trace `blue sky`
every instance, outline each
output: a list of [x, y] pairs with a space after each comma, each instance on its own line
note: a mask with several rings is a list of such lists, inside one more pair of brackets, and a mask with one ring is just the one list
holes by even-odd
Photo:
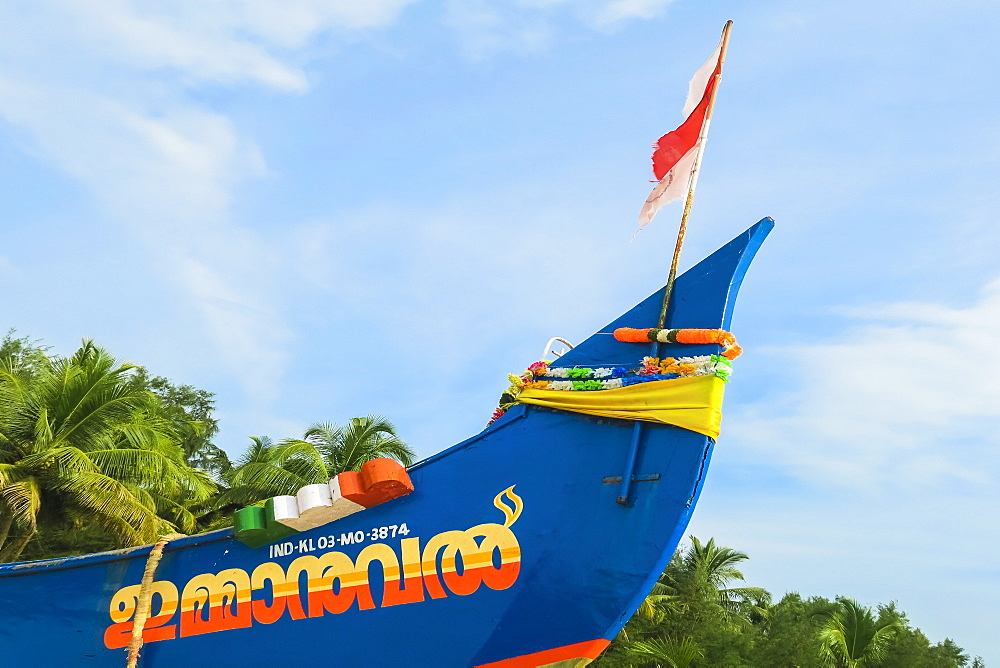
[[853, 596], [868, 604], [895, 600], [934, 641], [948, 636], [989, 662], [1000, 661], [996, 613], [1000, 446], [1000, 267], [996, 261], [1000, 134], [993, 44], [1000, 11], [995, 2], [694, 2], [690, 0], [445, 0], [137, 2], [47, 2], [0, 4], [0, 274], [5, 296], [4, 324], [68, 353], [84, 335], [159, 374], [217, 393], [223, 447], [237, 455], [250, 435], [295, 436], [310, 423], [378, 412], [389, 416], [423, 456], [479, 431], [507, 377], [536, 359], [550, 335], [581, 339], [663, 283], [679, 212], [675, 203], [630, 245], [635, 216], [650, 187], [649, 145], [678, 122], [688, 79], [712, 50], [726, 18], [736, 22], [682, 265], [687, 267], [765, 215], [778, 223], [748, 275], [732, 327], [746, 350], [729, 389], [724, 431], [691, 532], [749, 552], [748, 580], [776, 592]]

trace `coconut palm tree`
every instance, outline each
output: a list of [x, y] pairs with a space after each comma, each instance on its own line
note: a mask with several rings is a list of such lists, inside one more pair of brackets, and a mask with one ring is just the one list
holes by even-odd
[[364, 463], [373, 459], [385, 457], [394, 459], [406, 466], [412, 465], [415, 455], [414, 451], [398, 437], [394, 425], [384, 417], [375, 415], [352, 418], [345, 427], [326, 422], [316, 423], [305, 432], [303, 441], [314, 445], [325, 461], [330, 476], [347, 471], [358, 471]]
[[97, 525], [120, 547], [150, 542], [165, 531], [194, 529], [194, 519], [185, 505], [206, 499], [216, 490], [209, 476], [187, 466], [171, 423], [160, 414], [157, 397], [129, 382], [134, 365], [120, 363], [88, 339], [73, 356], [62, 358], [30, 358], [19, 354], [0, 355], [0, 562], [16, 560], [38, 529], [40, 523]]
[[704, 601], [718, 606], [723, 612], [724, 619], [735, 629], [744, 628], [766, 616], [771, 594], [764, 589], [757, 587], [730, 587], [731, 582], [744, 580], [744, 574], [737, 568], [737, 564], [750, 558], [744, 553], [727, 547], [717, 546], [713, 537], [703, 544], [695, 536], [691, 536], [691, 546], [685, 553], [676, 555], [671, 561], [658, 582], [662, 587], [655, 587], [651, 595], [658, 597], [660, 606], [672, 607], [682, 613], [696, 603]]
[[848, 598], [837, 598], [839, 608], [830, 615], [820, 631], [821, 650], [828, 664], [842, 668], [864, 668], [868, 666], [876, 666], [884, 657], [887, 646], [893, 637], [901, 628], [900, 622], [893, 619], [877, 620], [870, 609], [862, 606], [855, 600]]
[[314, 444], [303, 440], [287, 439], [275, 444], [267, 436], [251, 437], [251, 446], [235, 463], [233, 467], [224, 477], [230, 487], [218, 497], [218, 507], [239, 506], [256, 503], [276, 495], [294, 495], [304, 485], [327, 482], [330, 476], [322, 456]]

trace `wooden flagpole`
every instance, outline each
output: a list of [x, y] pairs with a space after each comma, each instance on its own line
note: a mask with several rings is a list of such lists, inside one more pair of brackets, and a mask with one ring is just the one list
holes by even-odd
[[[674, 256], [670, 263], [670, 274], [667, 278], [667, 286], [663, 293], [663, 305], [660, 309], [660, 317], [655, 327], [662, 330], [667, 322], [667, 309], [670, 305], [670, 297], [674, 290], [674, 282], [677, 278], [677, 264], [681, 256], [681, 248], [684, 244], [684, 234], [687, 230], [687, 220], [691, 213], [691, 204], [694, 200], [694, 189], [698, 182], [698, 171], [701, 166], [701, 158], [705, 151], [705, 140], [708, 135], [708, 127], [712, 117], [712, 110], [715, 106], [715, 97], [719, 91], [719, 82], [722, 78], [722, 66], [726, 59], [726, 48], [729, 44], [729, 30], [733, 25], [733, 21], [727, 21], [722, 31], [722, 46], [719, 50], [719, 72], [715, 77], [715, 85], [712, 89], [712, 96], [708, 101], [708, 107], [705, 111], [705, 121], [698, 136], [698, 148], [688, 181], [688, 191], [687, 198], [684, 202], [684, 211], [681, 215], [681, 225], [677, 233], [677, 242], [674, 247]], [[622, 485], [615, 501], [621, 506], [628, 506], [628, 500], [640, 444], [642, 440], [642, 421], [636, 420], [632, 432], [632, 438], [625, 461], [625, 472], [622, 476]], [[654, 341], [652, 355], [657, 357], [660, 344]]]
[[730, 19], [725, 25], [722, 33], [718, 73], [715, 77], [714, 85], [706, 112], [706, 117], [698, 141], [698, 149], [689, 179], [688, 189], [666, 286], [663, 302], [656, 327], [660, 329], [665, 328], [668, 308], [676, 278], [680, 255], [683, 244], [694, 196], [712, 114], [721, 79], [732, 23]]
[[[700, 165], [703, 154], [709, 126], [722, 72], [722, 67], [725, 58], [732, 21], [726, 21], [722, 34], [719, 61], [719, 74], [715, 76], [714, 86], [706, 112], [706, 117], [698, 139], [698, 151], [689, 177], [688, 190], [677, 238], [657, 327], [662, 330], [665, 326], [668, 309], [676, 276], [677, 268], [692, 204]], [[628, 506], [630, 489], [643, 434], [642, 421], [636, 420], [634, 426], [619, 493], [615, 501], [622, 506]], [[660, 344], [654, 341], [652, 345], [652, 355], [657, 357]]]

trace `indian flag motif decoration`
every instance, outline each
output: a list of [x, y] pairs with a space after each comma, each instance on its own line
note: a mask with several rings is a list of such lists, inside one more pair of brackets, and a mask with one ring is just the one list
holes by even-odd
[[236, 538], [247, 545], [256, 548], [282, 539], [299, 532], [315, 528], [410, 493], [414, 488], [405, 468], [397, 461], [386, 458], [377, 458], [365, 463], [360, 470], [341, 473], [324, 483], [306, 485], [299, 489], [296, 495], [281, 495], [269, 499], [261, 506], [248, 506], [236, 512], [234, 518]]

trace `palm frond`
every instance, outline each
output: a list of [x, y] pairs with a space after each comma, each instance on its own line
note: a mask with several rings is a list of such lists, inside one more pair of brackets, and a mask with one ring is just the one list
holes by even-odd
[[691, 638], [686, 636], [677, 640], [667, 637], [633, 642], [628, 647], [629, 653], [646, 660], [664, 668], [686, 668], [698, 659], [704, 656], [704, 650]]
[[268, 490], [250, 484], [234, 486], [222, 491], [218, 496], [213, 499], [213, 503], [208, 505], [203, 509], [207, 512], [234, 506], [236, 507], [257, 504], [275, 495]]
[[838, 608], [833, 612], [820, 630], [819, 637], [826, 662], [836, 665], [840, 664], [848, 668], [859, 668], [878, 665], [884, 657], [889, 643], [901, 626], [898, 621], [889, 619], [881, 621], [876, 620], [871, 609], [863, 606], [853, 599], [847, 598], [837, 598]]
[[71, 471], [90, 472], [98, 471], [98, 467], [91, 461], [83, 451], [70, 446], [54, 447], [29, 455], [20, 460], [19, 465], [25, 468], [42, 472], [49, 472], [59, 475], [64, 475]]
[[392, 458], [407, 466], [413, 463], [416, 454], [407, 444], [397, 436], [395, 426], [383, 416], [371, 415], [352, 418], [346, 427], [338, 427], [329, 423], [316, 423], [306, 432], [305, 439], [314, 443], [325, 459], [329, 475], [334, 475], [346, 471], [357, 471], [369, 460], [384, 457]]
[[96, 522], [123, 545], [133, 545], [151, 542], [166, 530], [172, 529], [173, 525], [156, 515], [155, 511], [147, 507], [122, 483], [101, 473], [81, 472], [75, 475], [61, 480], [56, 487], [76, 515]]
[[0, 501], [2, 505], [11, 515], [15, 524], [21, 527], [35, 526], [36, 522], [35, 518], [41, 506], [41, 492], [37, 481], [32, 476], [18, 481], [0, 486]]
[[152, 491], [165, 495], [200, 501], [205, 499], [216, 491], [217, 486], [208, 473], [188, 466], [180, 461], [154, 451], [126, 448], [115, 448], [107, 450], [99, 450], [86, 453], [87, 457], [105, 474], [120, 481], [138, 484]]
[[230, 480], [231, 487], [247, 486], [257, 489], [267, 496], [294, 494], [303, 486], [314, 482], [296, 475], [278, 466], [267, 463], [251, 463], [236, 469]]
[[325, 482], [329, 477], [326, 473], [326, 466], [320, 453], [314, 444], [304, 440], [294, 439], [285, 439], [271, 449], [270, 463], [290, 470], [294, 469], [296, 474], [312, 483]]

